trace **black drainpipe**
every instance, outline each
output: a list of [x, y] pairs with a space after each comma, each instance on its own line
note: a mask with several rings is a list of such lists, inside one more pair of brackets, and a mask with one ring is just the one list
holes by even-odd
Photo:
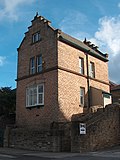
[[88, 108], [90, 108], [91, 101], [90, 96], [90, 88], [89, 75], [89, 67], [88, 58], [88, 54], [90, 51], [89, 49], [86, 53], [86, 59], [87, 73], [87, 81], [88, 95]]

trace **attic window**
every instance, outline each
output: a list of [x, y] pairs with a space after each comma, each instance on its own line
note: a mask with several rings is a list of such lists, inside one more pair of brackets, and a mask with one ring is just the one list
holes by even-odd
[[40, 36], [40, 32], [38, 32], [32, 35], [32, 43], [38, 42], [41, 38]]

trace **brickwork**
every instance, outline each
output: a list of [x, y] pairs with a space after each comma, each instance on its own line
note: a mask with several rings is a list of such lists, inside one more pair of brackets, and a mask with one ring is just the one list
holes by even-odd
[[103, 91], [105, 91], [109, 93], [110, 91], [109, 85], [107, 84], [102, 83], [92, 80], [90, 80], [90, 82], [91, 86], [95, 88], [100, 89]]
[[[16, 125], [19, 126], [24, 126], [32, 128], [37, 128], [38, 126], [42, 128], [48, 128], [53, 121], [57, 121], [58, 117], [58, 101], [57, 92], [58, 88], [57, 79], [58, 79], [57, 74], [58, 76], [57, 70], [52, 70], [48, 72], [47, 70], [49, 70], [52, 68], [57, 66], [57, 48], [56, 39], [57, 37], [53, 30], [47, 22], [43, 20], [40, 20], [41, 16], [37, 19], [32, 21], [32, 26], [28, 27], [29, 31], [25, 33], [25, 37], [22, 42], [19, 49], [18, 50], [18, 71], [17, 94], [16, 115]], [[26, 88], [35, 85], [42, 84], [40, 83], [44, 83], [44, 95], [45, 93], [44, 100], [44, 106], [37, 108], [39, 107], [32, 107], [28, 109], [26, 107]], [[24, 78], [24, 76], [29, 76], [30, 68], [30, 58], [38, 55], [42, 53], [42, 58], [44, 63], [43, 66], [43, 72], [45, 72], [46, 73], [37, 74], [30, 77]], [[34, 44], [32, 44], [32, 35], [40, 30], [40, 32], [41, 40], [37, 42]], [[22, 81], [18, 79], [23, 78]]]
[[[80, 93], [79, 95], [80, 90], [80, 86], [85, 87], [86, 101], [87, 99], [87, 83], [85, 78], [84, 77], [80, 77], [77, 75], [76, 75], [59, 70], [58, 75], [58, 99], [61, 113], [64, 114], [65, 119], [67, 120], [71, 120], [71, 116], [74, 114], [80, 113], [84, 112], [85, 107], [84, 109], [81, 105], [80, 107]], [[62, 120], [61, 116], [60, 115], [59, 118], [61, 122]], [[85, 105], [87, 106], [87, 102]]]
[[[88, 95], [87, 76], [87, 61], [85, 53], [66, 44], [62, 42], [58, 41], [58, 66], [59, 66], [64, 69], [62, 70], [61, 68], [58, 72], [58, 101], [62, 115], [64, 114], [64, 117], [68, 120], [70, 120], [72, 115], [75, 114], [79, 113], [86, 112], [88, 105]], [[108, 77], [108, 68], [107, 63], [104, 62], [100, 60], [89, 55], [88, 56], [88, 64], [89, 66], [90, 62], [94, 62], [95, 66], [95, 79], [90, 79], [89, 81], [89, 85], [96, 88], [101, 90], [101, 92], [104, 91], [109, 92]], [[84, 87], [85, 89], [85, 106], [84, 108], [80, 106], [80, 87]], [[84, 60], [84, 76], [81, 76], [79, 73], [79, 57], [83, 58]], [[103, 105], [102, 95], [101, 97], [100, 97], [96, 95], [98, 101], [96, 102]], [[99, 80], [102, 81], [104, 82], [99, 82]], [[60, 120], [62, 120], [60, 117], [59, 115]], [[94, 105], [94, 103], [90, 105]], [[104, 69], [104, 73], [103, 71]]]
[[[28, 32], [26, 32], [25, 37], [22, 42], [19, 49], [18, 50], [19, 54], [18, 55], [18, 77], [16, 78], [20, 78], [29, 75], [29, 68], [30, 58], [34, 57], [32, 56], [38, 56], [36, 55], [42, 54], [43, 60], [45, 63], [45, 69], [47, 69], [53, 67], [57, 65], [57, 44], [56, 35], [52, 29], [44, 21], [40, 21], [38, 18], [32, 26], [33, 27], [30, 27]], [[32, 35], [40, 30], [41, 40], [37, 42], [34, 44], [32, 44]]]
[[[68, 45], [62, 42], [58, 41], [58, 66], [60, 66], [70, 70], [79, 73], [79, 57], [83, 58], [84, 60], [84, 75], [87, 76], [87, 68], [86, 64], [87, 62], [86, 58], [86, 54], [83, 52]], [[95, 65], [95, 79], [102, 81], [105, 83], [109, 83], [108, 74], [108, 64], [103, 61], [99, 60], [99, 59], [94, 57], [90, 55], [88, 55], [88, 66], [92, 61]], [[109, 86], [107, 85], [108, 88], [107, 89], [108, 91]], [[99, 82], [101, 86], [101, 84], [99, 81], [98, 84]], [[99, 85], [98, 88], [100, 88]], [[102, 86], [101, 88], [103, 88]], [[96, 84], [96, 81], [95, 82]], [[106, 91], [106, 88], [105, 89]]]
[[[19, 85], [18, 87], [17, 94], [19, 98], [17, 100], [17, 104], [16, 113], [17, 111], [16, 120], [16, 125], [19, 126], [23, 126], [37, 128], [37, 127], [48, 128], [53, 121], [57, 121], [59, 112], [57, 101], [57, 73], [56, 71], [52, 71], [43, 75], [39, 75], [35, 77], [30, 78], [25, 80], [20, 81], [18, 85]], [[26, 99], [26, 95], [25, 97], [26, 91], [26, 87], [36, 84], [41, 84], [39, 83], [44, 83], [44, 87], [45, 89], [44, 91], [45, 95], [44, 102], [44, 106], [38, 107], [26, 108], [26, 103], [25, 105]], [[49, 76], [49, 81], [48, 79]], [[21, 87], [22, 85], [22, 89]]]
[[[100, 60], [99, 59], [89, 55], [88, 57], [88, 61], [89, 63], [92, 62], [95, 64], [95, 79], [102, 81], [106, 83], [109, 83], [108, 74], [108, 65], [107, 61], [106, 63]], [[98, 88], [100, 88], [100, 84], [101, 85], [105, 85], [101, 83], [97, 83], [96, 86], [98, 86]], [[106, 87], [108, 87], [104, 89], [106, 90], [108, 91], [108, 88], [109, 90], [108, 84]], [[102, 86], [101, 87], [103, 89], [105, 88]], [[96, 81], [93, 82], [96, 83]], [[92, 87], [92, 84], [91, 85]]]
[[[45, 128], [49, 129], [52, 122], [62, 122], [71, 121], [71, 115], [86, 112], [88, 109], [88, 80], [89, 76], [87, 74], [87, 55], [88, 57], [88, 69], [91, 60], [95, 65], [95, 79], [89, 79], [89, 85], [105, 91], [109, 92], [107, 59], [106, 61], [98, 59], [89, 54], [67, 43], [63, 43], [60, 39], [60, 35], [59, 31], [51, 27], [49, 21], [42, 17], [38, 16], [32, 21], [32, 25], [28, 28], [28, 32], [25, 33], [25, 36], [18, 50], [18, 64], [17, 87], [17, 93], [16, 116], [16, 126], [23, 126], [33, 128]], [[30, 108], [26, 108], [26, 88], [35, 85], [42, 84], [40, 83], [44, 83], [44, 106], [39, 107], [35, 106]], [[30, 58], [35, 57], [40, 54], [42, 55], [42, 59], [43, 69], [41, 73], [33, 74], [35, 75], [30, 75]], [[84, 109], [80, 104], [80, 87], [84, 87], [85, 91], [85, 102]], [[79, 74], [79, 59], [80, 57], [84, 59], [84, 75]], [[40, 40], [33, 44], [32, 39], [33, 34], [38, 33], [36, 32], [40, 32]], [[81, 41], [80, 44], [83, 45]]]
[[59, 66], [63, 67], [72, 71], [74, 71], [78, 73], [79, 73], [79, 57], [84, 58], [84, 65], [85, 71], [85, 75], [87, 74], [86, 67], [85, 68], [86, 61], [84, 52], [81, 51], [72, 47], [71, 46], [59, 41], [58, 42], [58, 66]]

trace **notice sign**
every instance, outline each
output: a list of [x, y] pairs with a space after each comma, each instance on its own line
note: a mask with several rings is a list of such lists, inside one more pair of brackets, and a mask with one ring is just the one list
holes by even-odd
[[80, 134], [86, 134], [86, 124], [85, 123], [81, 123], [79, 124]]

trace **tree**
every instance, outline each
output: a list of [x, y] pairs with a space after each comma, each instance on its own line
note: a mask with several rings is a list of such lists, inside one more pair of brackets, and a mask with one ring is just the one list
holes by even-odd
[[16, 99], [16, 89], [13, 89], [12, 91], [11, 87], [3, 87], [1, 88], [0, 89], [0, 115], [9, 115], [11, 113], [15, 113]]

